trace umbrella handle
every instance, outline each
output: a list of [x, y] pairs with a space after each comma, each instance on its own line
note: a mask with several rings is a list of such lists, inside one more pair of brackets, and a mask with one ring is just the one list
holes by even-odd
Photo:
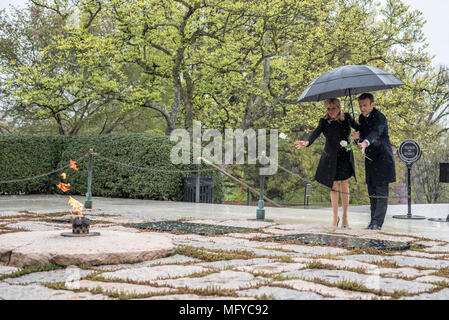
[[349, 91], [350, 104], [353, 118], [354, 120], [355, 118], [353, 107], [352, 97], [351, 93], [351, 89], [348, 89]]

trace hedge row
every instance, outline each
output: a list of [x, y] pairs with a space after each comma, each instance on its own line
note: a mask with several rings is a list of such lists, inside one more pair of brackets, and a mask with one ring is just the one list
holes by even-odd
[[[70, 161], [82, 158], [77, 164], [78, 171], [69, 168], [44, 177], [24, 182], [8, 183], [0, 183], [0, 194], [16, 194], [55, 193], [64, 194], [55, 185], [61, 182], [70, 183], [70, 191], [64, 193], [83, 195], [87, 192], [88, 157], [81, 158], [92, 148], [94, 152], [113, 160], [139, 167], [152, 168], [163, 170], [191, 170], [196, 169], [196, 165], [173, 165], [170, 160], [170, 151], [175, 143], [170, 141], [168, 137], [156, 134], [111, 134], [109, 135], [50, 136], [13, 135], [0, 135], [0, 181], [6, 181], [34, 176], [49, 172], [68, 165]], [[164, 200], [182, 200], [183, 193], [182, 186], [182, 177], [195, 176], [195, 172], [159, 172], [143, 170], [116, 164], [94, 156], [93, 161], [93, 171], [92, 192], [93, 196]], [[203, 171], [201, 177], [213, 177], [216, 181], [214, 189], [214, 203], [221, 203], [223, 199], [223, 179], [217, 171]], [[67, 175], [67, 179], [63, 181], [60, 175], [64, 171]], [[203, 164], [202, 168], [211, 169]]]

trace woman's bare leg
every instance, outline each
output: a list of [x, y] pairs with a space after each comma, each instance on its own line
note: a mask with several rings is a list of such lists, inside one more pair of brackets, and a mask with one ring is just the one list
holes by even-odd
[[333, 191], [330, 192], [331, 202], [332, 207], [333, 211], [333, 226], [336, 227], [337, 227], [338, 219], [338, 209], [339, 203], [338, 184], [339, 184], [338, 181], [334, 181], [332, 189]]
[[345, 181], [341, 181], [341, 198], [343, 211], [342, 222], [342, 226], [348, 226], [348, 219], [347, 214], [349, 203], [349, 185], [348, 180], [343, 180]]

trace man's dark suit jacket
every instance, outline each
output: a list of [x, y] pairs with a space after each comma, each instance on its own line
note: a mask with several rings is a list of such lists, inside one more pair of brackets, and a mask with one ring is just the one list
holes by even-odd
[[368, 140], [370, 144], [368, 148], [365, 151], [366, 156], [372, 160], [365, 159], [366, 183], [374, 186], [387, 184], [396, 181], [395, 161], [388, 132], [388, 123], [386, 117], [379, 111], [375, 107], [368, 117], [361, 115], [359, 116], [360, 134], [360, 141]]

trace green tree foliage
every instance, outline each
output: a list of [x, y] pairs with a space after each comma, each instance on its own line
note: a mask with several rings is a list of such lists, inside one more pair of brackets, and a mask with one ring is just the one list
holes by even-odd
[[92, 124], [96, 126], [95, 133], [109, 133], [116, 129], [119, 125], [123, 126], [132, 119], [141, 116], [142, 112], [123, 112], [122, 104], [116, 99], [125, 85], [123, 72], [118, 64], [112, 63], [117, 50], [110, 38], [100, 36], [108, 33], [109, 25], [104, 20], [94, 24], [96, 14], [100, 11], [91, 11], [82, 6], [75, 8], [59, 8], [52, 11], [38, 5], [30, 5], [25, 11], [18, 11], [8, 20], [6, 15], [2, 15], [2, 36], [0, 44], [4, 49], [0, 58], [2, 73], [7, 76], [2, 85], [3, 101], [8, 116], [18, 119], [24, 132], [55, 133], [72, 135], [80, 133], [80, 130]]
[[[445, 183], [439, 183], [439, 169], [440, 163], [449, 163], [449, 148], [441, 142], [435, 141], [433, 145], [433, 149], [429, 149], [416, 164], [412, 167], [412, 182], [414, 197], [418, 203], [437, 203], [449, 200], [449, 186]], [[449, 138], [447, 133], [445, 136], [446, 142]]]

